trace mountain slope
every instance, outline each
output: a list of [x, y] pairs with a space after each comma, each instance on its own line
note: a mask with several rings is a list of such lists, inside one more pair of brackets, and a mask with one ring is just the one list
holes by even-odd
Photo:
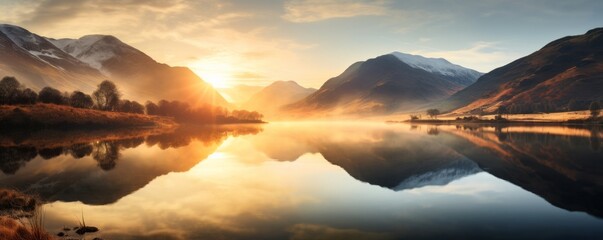
[[288, 110], [295, 112], [325, 112], [345, 114], [356, 114], [387, 113], [411, 108], [434, 101], [443, 99], [462, 89], [473, 82], [480, 76], [478, 72], [452, 64], [443, 59], [435, 59], [400, 53], [396, 52], [353, 64], [340, 75], [330, 79], [316, 92], [304, 99], [287, 107]]
[[458, 113], [473, 112], [482, 109], [487, 112], [494, 112], [498, 106], [517, 106], [534, 110], [533, 106], [525, 106], [545, 103], [554, 105], [557, 110], [567, 109], [568, 103], [572, 100], [576, 101], [580, 108], [586, 108], [591, 100], [603, 100], [603, 27], [589, 31], [583, 35], [561, 38], [548, 44], [541, 49], [529, 55], [490, 72], [479, 78], [476, 83], [455, 94], [439, 106], [444, 110], [453, 110]]
[[103, 75], [98, 70], [91, 67], [59, 49], [46, 39], [19, 27], [0, 23], [0, 76], [8, 75], [17, 77], [22, 83], [31, 88], [38, 90], [48, 85], [65, 90], [71, 90], [80, 89], [88, 92], [92, 90], [99, 79], [103, 79]]
[[112, 36], [106, 35], [89, 35], [76, 39], [68, 39], [50, 40], [57, 46], [71, 55], [97, 69], [113, 79], [123, 79], [118, 85], [135, 98], [142, 99], [151, 97], [155, 100], [165, 99], [182, 100], [194, 104], [212, 103], [219, 105], [227, 105], [226, 101], [216, 90], [187, 68], [183, 67], [171, 67], [157, 62], [147, 55]]
[[236, 85], [232, 87], [226, 88], [221, 88], [217, 90], [231, 102], [235, 104], [242, 104], [246, 102], [255, 94], [263, 89], [265, 87], [261, 86], [244, 85], [240, 84], [242, 85]]
[[121, 89], [125, 98], [141, 101], [150, 100], [156, 101], [161, 99], [186, 101], [192, 104], [206, 104], [227, 105], [226, 101], [208, 84], [204, 82], [188, 68], [180, 67], [172, 67], [157, 62], [142, 52], [122, 42], [113, 36], [101, 35], [93, 35], [85, 36], [79, 39], [55, 39], [42, 37], [17, 26], [2, 24], [0, 30], [0, 76], [8, 75], [17, 77], [26, 86], [36, 90], [49, 86], [65, 91], [81, 90], [88, 93], [92, 92], [100, 81], [107, 79], [114, 81]]
[[290, 104], [300, 100], [308, 96], [316, 91], [316, 89], [310, 88], [305, 88], [293, 81], [276, 81], [255, 94], [243, 105], [244, 108], [259, 111], [267, 115], [274, 115], [282, 106]]

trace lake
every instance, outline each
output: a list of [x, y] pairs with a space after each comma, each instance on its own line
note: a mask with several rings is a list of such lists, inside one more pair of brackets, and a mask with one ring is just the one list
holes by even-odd
[[598, 129], [560, 126], [442, 126], [353, 122], [277, 123], [261, 125], [233, 125], [181, 129], [171, 133], [154, 132], [150, 130], [121, 131], [13, 133], [2, 136], [0, 144], [1, 157], [0, 188], [16, 189], [37, 196], [46, 202], [42, 208], [47, 230], [54, 233], [65, 227], [77, 226], [83, 215], [86, 224], [98, 227], [101, 231], [85, 238], [123, 239], [495, 239], [600, 239], [603, 233], [603, 132]]

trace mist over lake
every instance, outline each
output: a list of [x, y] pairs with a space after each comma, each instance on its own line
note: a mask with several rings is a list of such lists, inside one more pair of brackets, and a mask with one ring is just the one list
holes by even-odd
[[[481, 239], [494, 236], [522, 239], [592, 239], [603, 233], [602, 183], [603, 135], [598, 129], [552, 126], [548, 127], [512, 126], [500, 127], [442, 126], [350, 122], [326, 123], [275, 123], [259, 126], [242, 125], [181, 131], [166, 135], [136, 135], [123, 139], [102, 140], [70, 145], [57, 140], [51, 148], [28, 138], [21, 145], [1, 146], [2, 156], [18, 153], [29, 156], [16, 163], [16, 170], [3, 163], [0, 186], [39, 196], [47, 203], [43, 205], [49, 229], [59, 229], [71, 225], [83, 213], [86, 221], [103, 230], [102, 236], [109, 239], [191, 239], [200, 238], [223, 239], [424, 239], [445, 238]], [[83, 146], [91, 148], [82, 154], [77, 153]]]

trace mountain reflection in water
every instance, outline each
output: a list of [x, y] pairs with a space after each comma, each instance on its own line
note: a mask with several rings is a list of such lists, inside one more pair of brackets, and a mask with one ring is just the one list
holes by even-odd
[[170, 134], [124, 134], [132, 137], [119, 139], [114, 136], [103, 136], [102, 140], [64, 144], [55, 139], [34, 141], [29, 138], [20, 138], [18, 142], [0, 139], [3, 162], [0, 186], [37, 194], [53, 204], [46, 207], [49, 225], [57, 228], [74, 221], [82, 206], [72, 201], [81, 201], [86, 207], [86, 217], [106, 232], [101, 236], [110, 239], [440, 239], [480, 239], [487, 238], [540, 239], [595, 238], [603, 233], [603, 151], [600, 146], [603, 133], [596, 128], [581, 128], [557, 126], [440, 126], [349, 122], [345, 123], [273, 123], [257, 127], [239, 127], [184, 130]]
[[[0, 168], [5, 175], [0, 177], [0, 188], [16, 189], [29, 194], [40, 196], [43, 201], [80, 201], [86, 204], [99, 205], [112, 203], [144, 186], [157, 177], [172, 172], [182, 172], [188, 170], [210, 154], [229, 136], [234, 135], [256, 134], [262, 130], [257, 126], [250, 125], [237, 127], [189, 127], [177, 129], [173, 132], [158, 134], [152, 131], [137, 130], [133, 131], [122, 130], [123, 139], [114, 132], [97, 131], [87, 132], [54, 132], [36, 133], [40, 135], [54, 135], [53, 141], [33, 138], [21, 141], [20, 145], [16, 145], [10, 136], [4, 136], [0, 141], [6, 146], [0, 146], [0, 157], [6, 161], [0, 162]], [[75, 144], [73, 138], [86, 133], [85, 142], [79, 141]], [[173, 151], [177, 148], [194, 147], [195, 151]]]

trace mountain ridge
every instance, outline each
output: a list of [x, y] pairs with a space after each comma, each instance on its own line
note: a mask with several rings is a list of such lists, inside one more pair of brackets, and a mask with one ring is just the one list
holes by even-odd
[[194, 106], [206, 105], [229, 106], [227, 102], [215, 89], [186, 67], [173, 67], [156, 61], [143, 52], [110, 35], [87, 35], [77, 39], [55, 39], [40, 36], [21, 27], [7, 24], [0, 24], [0, 49], [4, 53], [0, 58], [0, 75], [16, 76], [24, 85], [36, 90], [49, 86], [65, 91], [81, 90], [88, 93], [93, 91], [102, 80], [109, 79], [115, 82], [125, 94], [128, 99], [141, 101], [175, 100], [187, 102]]
[[317, 90], [313, 88], [306, 88], [293, 81], [275, 81], [251, 96], [249, 100], [242, 105], [244, 108], [253, 110], [260, 111], [269, 117], [277, 117], [280, 113], [280, 108], [284, 106], [300, 100], [315, 92]]
[[[287, 111], [297, 114], [304, 114], [315, 111], [342, 114], [385, 114], [411, 108], [434, 101], [443, 99], [460, 90], [475, 80], [479, 72], [448, 63], [450, 67], [458, 68], [457, 74], [462, 69], [476, 74], [445, 75], [435, 70], [442, 70], [446, 68], [432, 68], [436, 73], [425, 70], [426, 66], [420, 67], [414, 67], [392, 54], [386, 54], [365, 61], [355, 62], [339, 75], [326, 81], [318, 91], [299, 101], [286, 107]], [[421, 58], [422, 63], [435, 61], [442, 62], [437, 59], [430, 59], [414, 55], [403, 55], [406, 57]]]
[[453, 95], [438, 105], [440, 109], [457, 113], [494, 112], [498, 106], [512, 107], [514, 112], [523, 113], [536, 112], [540, 110], [536, 104], [543, 105], [543, 104], [552, 105], [556, 111], [564, 111], [571, 110], [569, 104], [571, 100], [577, 101], [580, 109], [586, 109], [591, 101], [603, 100], [603, 81], [597, 80], [603, 78], [603, 28], [595, 28], [582, 35], [562, 37], [547, 44], [540, 49], [526, 56], [493, 70], [479, 78], [475, 83]]

